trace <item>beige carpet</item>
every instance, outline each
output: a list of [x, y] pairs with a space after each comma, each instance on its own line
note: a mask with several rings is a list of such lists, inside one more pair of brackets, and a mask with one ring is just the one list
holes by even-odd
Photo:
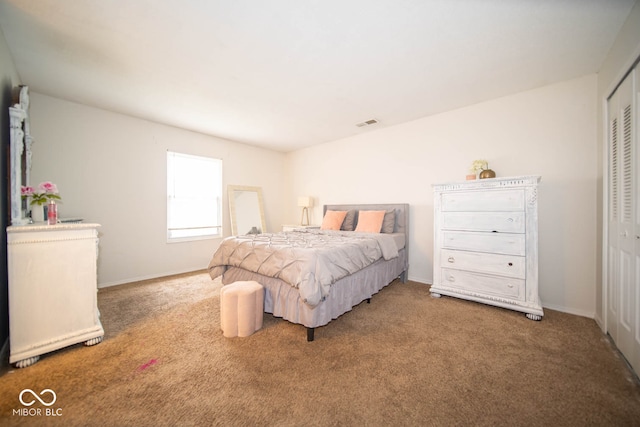
[[[104, 342], [93, 347], [73, 346], [44, 356], [38, 363], [25, 369], [4, 368], [0, 376], [0, 425], [128, 426], [211, 425], [235, 426], [428, 425], [625, 426], [640, 425], [640, 385], [593, 320], [546, 309], [542, 322], [529, 321], [523, 314], [451, 298], [431, 299], [427, 285], [395, 283], [325, 327], [316, 329], [316, 340], [308, 344], [304, 328], [265, 314], [264, 328], [248, 338], [224, 339], [219, 327], [219, 283], [211, 281], [206, 274], [200, 273], [100, 290], [99, 305], [106, 334]], [[55, 404], [48, 408], [37, 402], [31, 407], [43, 409], [40, 416], [19, 416], [13, 410], [23, 408], [17, 397], [26, 388], [39, 392], [50, 388], [58, 395]], [[45, 416], [46, 408], [58, 416]]]

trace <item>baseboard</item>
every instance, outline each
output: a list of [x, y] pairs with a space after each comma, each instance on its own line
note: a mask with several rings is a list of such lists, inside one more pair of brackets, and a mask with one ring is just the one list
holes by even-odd
[[588, 312], [580, 310], [571, 309], [566, 307], [546, 304], [542, 304], [543, 308], [545, 308], [566, 313], [588, 318], [593, 319], [595, 318], [595, 312]]
[[[595, 319], [598, 324], [600, 328], [604, 330], [601, 322], [599, 322], [599, 319], [596, 319], [596, 313], [579, 310], [571, 309], [566, 307], [549, 304], [542, 304], [543, 308], [545, 308], [569, 314], [576, 315], [583, 317], [586, 317], [591, 319]], [[426, 285], [431, 285], [432, 280], [426, 280], [423, 278], [409, 276], [409, 280], [415, 282], [422, 283]]]
[[[168, 277], [177, 275], [191, 273], [204, 272], [207, 270], [181, 270], [183, 271], [166, 272], [161, 274], [137, 277], [119, 281], [97, 284], [99, 289], [142, 281]], [[576, 315], [596, 320], [602, 329], [602, 326], [595, 317], [595, 312], [588, 312], [555, 305], [543, 304], [543, 308], [559, 311], [564, 313]], [[424, 284], [429, 286], [431, 281], [420, 277], [409, 276], [408, 280]]]
[[190, 273], [206, 272], [206, 269], [200, 269], [196, 270], [183, 270], [163, 273], [154, 275], [144, 276], [126, 279], [119, 281], [110, 282], [104, 283], [98, 283], [97, 287], [100, 289], [115, 286], [148, 280], [163, 278], [167, 278], [173, 276]]
[[605, 326], [602, 318], [596, 314], [594, 317], [594, 319], [599, 327], [603, 333], [606, 333], [605, 328]]
[[414, 282], [423, 284], [428, 285], [430, 286], [432, 283], [432, 279], [427, 279], [423, 277], [417, 277], [410, 275], [408, 275], [408, 280]]

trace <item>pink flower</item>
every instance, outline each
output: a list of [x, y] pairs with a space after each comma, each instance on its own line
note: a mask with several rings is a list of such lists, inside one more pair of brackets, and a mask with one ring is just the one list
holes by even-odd
[[39, 184], [37, 190], [33, 187], [29, 186], [21, 186], [21, 194], [22, 198], [27, 199], [31, 199], [30, 205], [37, 205], [41, 206], [47, 203], [51, 200], [62, 200], [58, 193], [57, 185], [47, 181]]
[[24, 197], [28, 197], [33, 196], [34, 192], [35, 194], [35, 189], [31, 186], [21, 186], [21, 196]]
[[57, 194], [58, 192], [57, 186], [51, 182], [47, 181], [48, 182], [43, 182], [39, 184], [39, 190], [44, 193], [49, 194]]

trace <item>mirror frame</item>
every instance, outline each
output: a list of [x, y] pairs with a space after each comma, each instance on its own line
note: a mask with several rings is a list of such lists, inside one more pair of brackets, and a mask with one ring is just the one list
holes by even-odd
[[22, 199], [21, 187], [30, 185], [30, 181], [31, 159], [32, 155], [31, 148], [33, 140], [30, 134], [29, 107], [29, 99], [28, 86], [23, 85], [17, 88], [18, 93], [14, 95], [14, 100], [15, 104], [9, 108], [10, 116], [10, 178], [11, 182], [10, 195], [11, 212], [10, 216], [11, 220], [11, 225], [24, 225], [29, 222], [28, 213], [28, 207]]
[[267, 232], [264, 210], [264, 207], [261, 187], [244, 186], [236, 185], [228, 185], [227, 188], [231, 226], [232, 235], [238, 235], [237, 226], [238, 226], [236, 216], [235, 192], [239, 191], [248, 192], [254, 192], [257, 194], [259, 209], [261, 228], [262, 234]]

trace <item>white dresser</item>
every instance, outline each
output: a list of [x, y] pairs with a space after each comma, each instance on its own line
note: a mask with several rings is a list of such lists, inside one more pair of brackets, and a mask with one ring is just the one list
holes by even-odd
[[98, 224], [72, 224], [11, 226], [7, 228], [9, 295], [10, 361], [20, 368], [34, 364], [42, 354], [81, 342], [88, 346], [101, 342], [104, 335], [97, 306], [97, 278]]
[[433, 296], [447, 295], [524, 312], [531, 320], [541, 320], [543, 312], [538, 293], [538, 258], [537, 189], [540, 176], [523, 176], [521, 177], [495, 178], [434, 185], [434, 282], [430, 289]]

